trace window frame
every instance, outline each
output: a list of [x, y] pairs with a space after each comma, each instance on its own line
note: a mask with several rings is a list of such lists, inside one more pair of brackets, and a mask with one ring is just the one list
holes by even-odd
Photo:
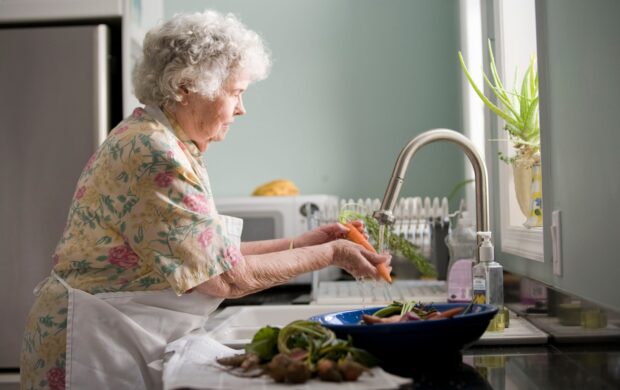
[[[527, 228], [523, 226], [521, 221], [517, 223], [514, 220], [520, 217], [524, 222], [525, 218], [521, 213], [515, 195], [512, 169], [509, 165], [499, 160], [497, 151], [509, 156], [509, 142], [489, 142], [486, 146], [495, 153], [487, 153], [487, 165], [498, 172], [496, 176], [498, 182], [493, 187], [498, 189], [497, 202], [500, 224], [499, 229], [501, 251], [518, 256], [522, 258], [538, 262], [544, 262], [544, 250], [543, 227]], [[510, 34], [507, 30], [503, 18], [505, 14], [504, 2], [509, 0], [482, 0], [483, 57], [484, 69], [485, 74], [490, 74], [489, 64], [490, 60], [487, 48], [487, 39], [491, 40], [497, 67], [503, 82], [510, 86], [513, 82], [507, 81], [505, 68], [506, 60], [504, 52], [506, 35]], [[506, 139], [506, 133], [503, 128], [505, 122], [487, 109], [485, 125], [487, 135], [487, 139]], [[485, 94], [490, 97], [492, 93], [485, 84]], [[536, 28], [535, 12], [534, 10], [532, 25]], [[534, 52], [536, 49], [536, 38], [534, 34]]]

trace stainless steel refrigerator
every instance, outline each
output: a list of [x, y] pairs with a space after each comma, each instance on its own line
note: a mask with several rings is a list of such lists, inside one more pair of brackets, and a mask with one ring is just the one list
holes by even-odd
[[119, 80], [120, 56], [115, 57], [116, 48], [114, 27], [108, 25], [38, 26], [0, 26], [0, 184], [2, 189], [0, 196], [0, 367], [3, 371], [18, 368], [22, 334], [27, 314], [34, 300], [33, 289], [51, 270], [53, 252], [63, 230], [74, 188], [83, 166], [106, 135], [110, 124], [118, 122], [122, 105]]

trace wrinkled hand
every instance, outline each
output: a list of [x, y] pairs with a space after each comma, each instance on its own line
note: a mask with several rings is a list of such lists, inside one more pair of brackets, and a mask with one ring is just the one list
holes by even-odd
[[[322, 244], [338, 239], [346, 237], [348, 230], [345, 226], [339, 223], [331, 223], [333, 224], [322, 225], [310, 231], [306, 232], [294, 239], [294, 247], [297, 248]], [[366, 235], [364, 229], [364, 225], [362, 221], [357, 220], [352, 222], [353, 226], [357, 228], [361, 233]]]
[[333, 250], [332, 264], [346, 271], [356, 278], [360, 278], [369, 277], [375, 279], [382, 279], [377, 271], [375, 266], [384, 262], [390, 271], [391, 255], [387, 254], [379, 254], [368, 251], [359, 245], [347, 240], [338, 240], [330, 243]]

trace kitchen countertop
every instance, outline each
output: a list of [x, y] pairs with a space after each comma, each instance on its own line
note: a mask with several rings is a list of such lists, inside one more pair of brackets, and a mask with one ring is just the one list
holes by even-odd
[[[413, 378], [413, 383], [404, 389], [526, 389], [530, 390], [543, 389], [620, 389], [620, 345], [588, 345], [580, 344], [572, 346], [557, 346], [549, 345], [532, 347], [528, 346], [494, 347], [478, 347], [467, 349], [459, 356], [452, 358], [442, 357], [440, 361], [426, 360], [422, 362], [411, 362], [411, 355], [415, 356], [415, 351], [402, 355], [403, 361], [407, 361], [407, 367], [394, 373]], [[0, 380], [0, 390], [19, 389], [19, 385], [15, 382], [9, 383]]]
[[[436, 359], [426, 356], [418, 356], [420, 351], [404, 351], [400, 353], [405, 368], [387, 368], [392, 372], [399, 375], [413, 378], [413, 384], [405, 388], [416, 389], [455, 388], [470, 389], [620, 389], [620, 341], [602, 343], [582, 343], [576, 344], [556, 343], [534, 346], [521, 345], [501, 346], [477, 346], [466, 349], [460, 355], [451, 357], [443, 356]], [[271, 289], [246, 299], [225, 301], [224, 306], [256, 304], [288, 304], [296, 300], [301, 303], [308, 296], [309, 288], [302, 286], [284, 286]], [[12, 380], [2, 381], [4, 377], [15, 373], [0, 373], [0, 389], [18, 389], [19, 385]]]
[[417, 389], [450, 388], [473, 389], [620, 389], [620, 345], [610, 346], [589, 346], [584, 344], [573, 347], [558, 347], [551, 345], [540, 346], [478, 347], [467, 349], [459, 356], [426, 359], [422, 362], [407, 362], [407, 367], [387, 370], [396, 374], [413, 378], [413, 383], [409, 388]]
[[[522, 345], [500, 346], [474, 346], [463, 351], [460, 355], [451, 357], [443, 356], [436, 358], [425, 356], [416, 359], [418, 351], [401, 352], [404, 367], [392, 367], [387, 370], [399, 375], [413, 378], [413, 384], [407, 388], [417, 389], [434, 388], [487, 389], [620, 389], [620, 342], [615, 338], [604, 343], [581, 340], [575, 344], [551, 337], [551, 343], [534, 346]], [[306, 303], [305, 298], [309, 296], [309, 291], [302, 286], [284, 287], [268, 290], [253, 298], [253, 302], [243, 301], [224, 302], [224, 306], [240, 304], [275, 304]]]

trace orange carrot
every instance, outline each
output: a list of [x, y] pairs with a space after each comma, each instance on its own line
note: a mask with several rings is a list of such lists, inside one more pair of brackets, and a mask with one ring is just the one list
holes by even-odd
[[[351, 223], [345, 223], [344, 226], [348, 228], [347, 239], [362, 246], [370, 252], [377, 253], [373, 246], [369, 243], [365, 236]], [[381, 263], [376, 266], [376, 268], [380, 276], [388, 282], [392, 284], [392, 279], [390, 275], [389, 271], [385, 263]]]
[[443, 312], [433, 312], [428, 315], [426, 319], [429, 320], [437, 320], [442, 319], [451, 318], [458, 314], [459, 314], [464, 311], [465, 307], [458, 307], [450, 309], [449, 309]]
[[458, 314], [459, 314], [464, 311], [465, 307], [454, 307], [456, 308], [449, 309], [440, 313], [438, 316], [440, 316], [443, 318], [451, 318]]

